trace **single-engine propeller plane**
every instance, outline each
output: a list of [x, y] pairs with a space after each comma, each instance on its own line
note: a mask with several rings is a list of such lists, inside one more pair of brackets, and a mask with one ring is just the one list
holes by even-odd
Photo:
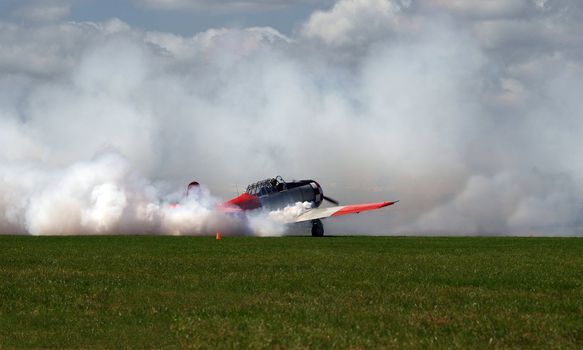
[[[280, 176], [273, 178], [265, 179], [249, 185], [244, 193], [223, 203], [220, 208], [225, 211], [247, 211], [263, 208], [269, 210], [282, 209], [300, 202], [311, 202], [311, 207], [285, 223], [297, 223], [311, 221], [311, 230], [312, 236], [319, 237], [324, 236], [324, 228], [321, 220], [326, 218], [358, 213], [378, 209], [392, 205], [399, 201], [392, 201], [347, 205], [340, 205], [335, 199], [325, 196], [319, 183], [313, 180], [303, 180], [287, 182]], [[199, 186], [199, 182], [193, 181], [188, 185], [187, 193]], [[319, 208], [324, 200], [335, 205], [331, 207]]]

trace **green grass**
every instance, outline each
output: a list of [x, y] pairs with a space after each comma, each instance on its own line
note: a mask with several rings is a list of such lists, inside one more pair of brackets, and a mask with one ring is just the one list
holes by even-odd
[[213, 237], [32, 237], [0, 236], [0, 348], [273, 348], [579, 348], [583, 348], [583, 238], [405, 238], [375, 237], [296, 237], [274, 238], [228, 237], [216, 242]]

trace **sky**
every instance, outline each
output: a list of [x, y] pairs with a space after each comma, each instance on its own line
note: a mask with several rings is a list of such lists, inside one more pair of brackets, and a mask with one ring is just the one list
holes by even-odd
[[289, 35], [313, 10], [329, 8], [335, 2], [331, 0], [319, 1], [227, 1], [223, 2], [207, 1], [152, 1], [130, 0], [93, 0], [61, 1], [45, 0], [37, 1], [3, 0], [0, 5], [2, 20], [17, 22], [43, 22], [64, 20], [77, 22], [88, 21], [106, 21], [112, 18], [117, 18], [134, 27], [149, 30], [161, 31], [190, 36], [210, 28], [258, 26], [269, 26]]
[[401, 203], [384, 211], [325, 221], [328, 234], [583, 235], [583, 166], [579, 154], [583, 146], [583, 24], [583, 3], [576, 0], [291, 0], [208, 1], [204, 0], [0, 0], [0, 232], [33, 234], [114, 233], [121, 230], [154, 232], [168, 224], [159, 210], [193, 179], [205, 184], [213, 198], [231, 198], [249, 183], [280, 174], [287, 179], [317, 179], [326, 193], [343, 204], [400, 199]]

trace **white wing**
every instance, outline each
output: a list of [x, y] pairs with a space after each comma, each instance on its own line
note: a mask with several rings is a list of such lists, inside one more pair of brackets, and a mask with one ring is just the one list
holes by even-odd
[[340, 216], [345, 215], [359, 213], [365, 211], [376, 210], [388, 206], [393, 205], [399, 201], [394, 201], [392, 202], [385, 202], [362, 204], [339, 206], [324, 208], [315, 208], [303, 213], [289, 221], [288, 223], [295, 223], [336, 216]]

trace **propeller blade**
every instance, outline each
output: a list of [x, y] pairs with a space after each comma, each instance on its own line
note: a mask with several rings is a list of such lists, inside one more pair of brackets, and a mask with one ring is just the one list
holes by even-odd
[[323, 196], [323, 199], [327, 201], [336, 205], [339, 205], [339, 202], [336, 200], [332, 198], [325, 196]]

